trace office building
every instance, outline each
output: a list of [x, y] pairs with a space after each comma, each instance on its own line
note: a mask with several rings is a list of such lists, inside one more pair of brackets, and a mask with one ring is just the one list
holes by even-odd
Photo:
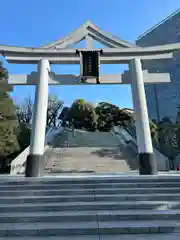
[[[156, 121], [160, 121], [164, 117], [169, 117], [175, 121], [177, 112], [177, 107], [180, 103], [180, 51], [175, 51], [173, 59], [169, 60], [154, 61], [154, 60], [144, 62], [143, 66], [151, 72], [170, 72], [171, 78], [171, 83], [153, 84], [148, 84], [145, 88], [147, 99], [148, 110], [150, 119], [156, 119]], [[159, 45], [175, 43], [180, 42], [180, 9], [169, 16], [159, 23], [154, 26], [143, 34], [144, 35], [139, 36], [136, 42], [137, 45], [142, 47], [147, 46]]]

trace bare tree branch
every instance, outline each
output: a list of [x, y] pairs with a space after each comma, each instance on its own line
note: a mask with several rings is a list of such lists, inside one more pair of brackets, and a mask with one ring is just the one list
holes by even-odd
[[[59, 100], [56, 96], [51, 95], [50, 94], [48, 98], [47, 117], [47, 128], [49, 128], [53, 126], [57, 126], [59, 119], [58, 121], [59, 112], [62, 108], [63, 106], [63, 102]], [[19, 123], [22, 123], [31, 124], [33, 111], [33, 102], [31, 98], [29, 97], [27, 98], [26, 98], [22, 104], [17, 106], [16, 108], [16, 112]]]

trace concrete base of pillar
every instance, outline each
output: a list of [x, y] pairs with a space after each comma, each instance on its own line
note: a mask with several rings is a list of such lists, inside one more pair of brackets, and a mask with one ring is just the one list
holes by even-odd
[[42, 177], [44, 174], [44, 156], [42, 155], [35, 155], [31, 154], [27, 156], [26, 167], [25, 172], [25, 176], [28, 177]]
[[139, 171], [140, 175], [154, 175], [158, 173], [157, 165], [156, 163], [156, 159], [154, 153], [139, 153]]

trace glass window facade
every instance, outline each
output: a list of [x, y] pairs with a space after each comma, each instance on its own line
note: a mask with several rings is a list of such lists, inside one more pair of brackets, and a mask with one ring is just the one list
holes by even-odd
[[[175, 51], [173, 59], [167, 60], [159, 60], [143, 61], [143, 68], [148, 69], [149, 72], [165, 72], [170, 73], [171, 79], [171, 83], [165, 83], [151, 84], [145, 85], [146, 96], [149, 116], [150, 119], [156, 119], [156, 121], [160, 121], [165, 116], [169, 117], [173, 120], [177, 119], [176, 118], [177, 110], [177, 105], [180, 104], [180, 51]], [[136, 42], [137, 45], [142, 47], [147, 46], [159, 45], [175, 43], [180, 42], [180, 11], [179, 11], [169, 17], [146, 33], [138, 38]]]

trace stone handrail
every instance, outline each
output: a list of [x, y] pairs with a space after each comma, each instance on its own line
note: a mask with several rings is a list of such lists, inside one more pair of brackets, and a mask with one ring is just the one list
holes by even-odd
[[[120, 139], [118, 136], [118, 134], [121, 135], [121, 139], [124, 138], [124, 143], [126, 144], [130, 143], [134, 146], [135, 146], [138, 151], [137, 147], [136, 138], [130, 131], [127, 131], [127, 129], [123, 127], [115, 126], [113, 129], [114, 133], [116, 133], [117, 137]], [[158, 167], [159, 170], [161, 171], [165, 171], [170, 170], [169, 167], [169, 159], [157, 150], [154, 147], [153, 150], [156, 156]]]
[[[11, 175], [22, 174], [24, 173], [25, 169], [25, 167], [26, 159], [29, 153], [29, 145], [25, 150], [18, 155], [11, 163], [11, 167], [10, 172]], [[64, 128], [60, 126], [61, 127], [53, 127], [49, 129], [46, 135], [45, 144], [44, 152], [46, 151], [49, 146], [48, 145], [53, 139], [56, 134], [63, 131]]]

